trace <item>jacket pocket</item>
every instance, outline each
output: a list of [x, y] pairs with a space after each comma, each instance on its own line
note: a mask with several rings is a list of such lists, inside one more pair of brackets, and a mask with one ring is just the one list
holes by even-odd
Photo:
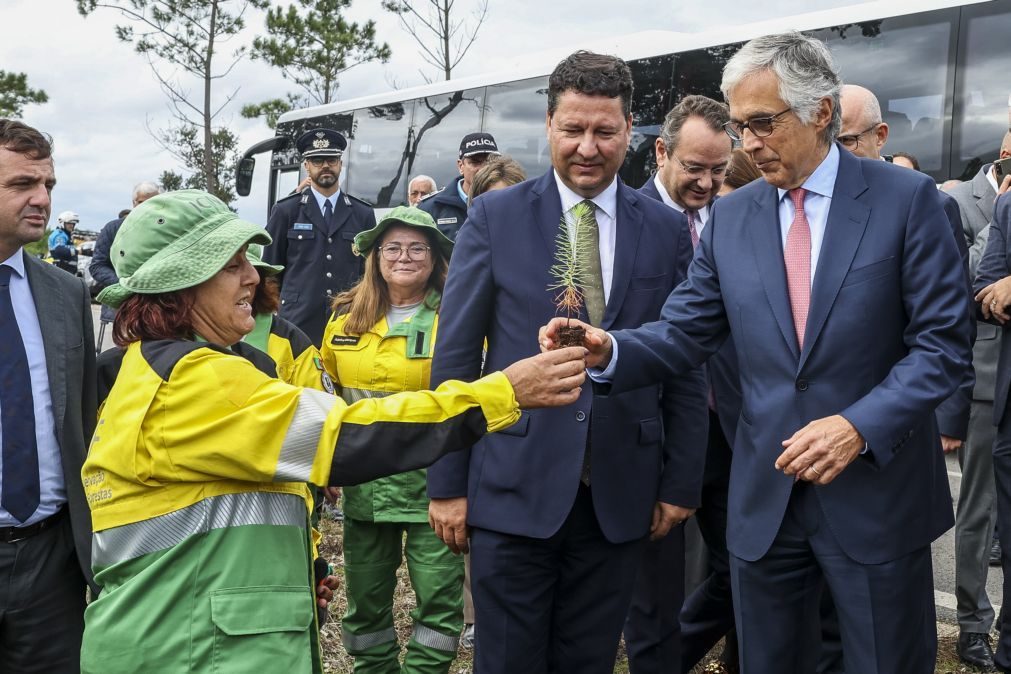
[[299, 293], [297, 290], [288, 290], [282, 289], [280, 303], [282, 306], [287, 305], [298, 303]]
[[639, 421], [639, 445], [652, 445], [661, 441], [662, 433], [662, 427], [659, 419], [655, 418], [652, 418]]
[[214, 625], [212, 672], [252, 671], [273, 672], [304, 672], [312, 669], [311, 641], [308, 631], [313, 622], [314, 603], [308, 588], [284, 586], [261, 586], [222, 589], [211, 592], [211, 619]]
[[523, 437], [527, 435], [530, 419], [529, 413], [523, 411], [517, 422], [510, 426], [502, 429], [498, 431], [499, 434]]
[[843, 282], [842, 288], [885, 276], [898, 271], [897, 264], [894, 257], [890, 257], [857, 268], [851, 269], [847, 274]]
[[287, 239], [290, 241], [307, 240], [314, 239], [316, 234], [315, 229], [297, 229], [291, 228], [287, 230]]

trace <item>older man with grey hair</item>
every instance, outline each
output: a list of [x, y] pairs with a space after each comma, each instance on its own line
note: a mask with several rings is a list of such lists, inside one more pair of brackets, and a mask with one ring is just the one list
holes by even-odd
[[[742, 142], [764, 177], [716, 201], [686, 280], [669, 296], [659, 322], [611, 333], [585, 326], [588, 366], [599, 367], [597, 395], [609, 397], [676, 375], [700, 363], [732, 335], [739, 360], [742, 402], [732, 461], [727, 532], [742, 671], [808, 674], [815, 670], [820, 648], [818, 610], [821, 589], [827, 585], [838, 607], [846, 672], [866, 674], [934, 671], [936, 635], [930, 544], [953, 524], [950, 491], [933, 410], [954, 391], [971, 359], [965, 273], [935, 186], [926, 175], [844, 153], [834, 141], [840, 129], [839, 76], [826, 45], [796, 32], [749, 41], [726, 65], [721, 87], [730, 107], [729, 134]], [[541, 333], [542, 347], [551, 349], [565, 320], [554, 319]]]
[[[111, 262], [109, 252], [114, 239], [126, 216], [122, 216], [110, 221], [104, 225], [97, 238], [89, 270], [97, 286], [96, 292], [108, 286], [118, 282], [118, 277]], [[158, 185], [149, 181], [143, 181], [134, 186], [132, 193], [132, 208], [163, 191]], [[105, 325], [113, 321], [116, 311], [111, 307], [103, 305], [101, 313], [102, 326], [97, 347], [100, 352], [104, 335]]]
[[436, 181], [431, 177], [423, 174], [416, 176], [410, 180], [408, 190], [408, 202], [410, 206], [417, 206], [423, 198], [438, 191]]

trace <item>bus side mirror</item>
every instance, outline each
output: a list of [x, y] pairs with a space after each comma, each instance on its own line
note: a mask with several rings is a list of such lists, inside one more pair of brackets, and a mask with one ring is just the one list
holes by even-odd
[[236, 169], [236, 192], [241, 196], [247, 196], [250, 194], [255, 165], [255, 158], [246, 156], [239, 160]]

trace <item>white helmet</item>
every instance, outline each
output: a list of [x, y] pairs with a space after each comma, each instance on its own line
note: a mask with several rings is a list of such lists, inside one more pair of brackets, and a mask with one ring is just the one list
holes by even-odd
[[63, 211], [58, 217], [58, 222], [60, 225], [72, 222], [76, 225], [81, 220], [78, 214], [72, 211]]

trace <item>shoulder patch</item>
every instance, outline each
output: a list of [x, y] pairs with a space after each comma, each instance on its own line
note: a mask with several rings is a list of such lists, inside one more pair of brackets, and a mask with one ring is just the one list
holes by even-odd
[[206, 348], [224, 353], [230, 353], [226, 349], [210, 343], [185, 340], [155, 340], [141, 342], [141, 354], [150, 366], [164, 381], [168, 381], [175, 366], [181, 359], [190, 353], [199, 349]]
[[321, 383], [323, 390], [332, 395], [336, 394], [335, 393], [335, 387], [332, 380], [326, 372], [322, 371], [320, 374], [321, 379]]

